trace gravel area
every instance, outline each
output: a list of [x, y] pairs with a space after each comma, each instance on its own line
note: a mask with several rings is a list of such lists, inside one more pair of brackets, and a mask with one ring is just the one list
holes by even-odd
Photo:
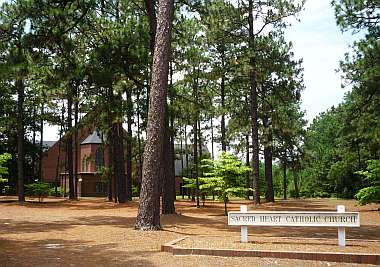
[[[253, 230], [249, 227], [251, 243], [243, 245], [239, 243], [239, 227], [228, 227], [226, 218], [223, 214], [223, 204], [216, 202], [206, 202], [206, 207], [197, 209], [192, 202], [186, 200], [176, 201], [177, 215], [162, 215], [161, 222], [164, 230], [155, 232], [135, 231], [133, 227], [137, 212], [137, 202], [120, 205], [106, 202], [101, 198], [83, 199], [77, 202], [57, 199], [47, 199], [42, 203], [30, 202], [20, 205], [8, 198], [0, 197], [0, 266], [149, 266], [240, 266], [248, 264], [252, 266], [354, 266], [349, 264], [295, 260], [250, 258], [233, 258], [202, 256], [174, 256], [169, 253], [160, 252], [160, 245], [183, 236], [189, 236], [181, 245], [192, 247], [206, 246], [218, 248], [257, 248], [307, 251], [314, 248], [323, 251], [341, 251], [335, 244], [337, 234], [334, 228], [319, 229], [307, 228], [295, 228], [291, 231], [282, 227], [261, 227]], [[361, 227], [347, 230], [348, 246], [342, 250], [349, 252], [368, 252], [380, 254], [380, 218], [379, 205], [358, 207], [354, 201], [340, 200], [291, 200], [287, 201], [279, 201], [273, 204], [264, 204], [257, 208], [251, 205], [248, 210], [336, 210], [336, 204], [345, 204], [347, 211], [360, 211]], [[238, 210], [240, 204], [250, 204], [245, 201], [237, 201], [228, 205], [230, 209]]]

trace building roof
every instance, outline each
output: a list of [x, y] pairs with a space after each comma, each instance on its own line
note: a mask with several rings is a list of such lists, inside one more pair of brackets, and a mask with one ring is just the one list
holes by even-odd
[[81, 144], [81, 145], [88, 144], [101, 144], [102, 142], [102, 140], [99, 132], [95, 130], [95, 131], [92, 132]]

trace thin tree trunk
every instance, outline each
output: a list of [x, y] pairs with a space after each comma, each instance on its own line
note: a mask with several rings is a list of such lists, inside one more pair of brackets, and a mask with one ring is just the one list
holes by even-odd
[[211, 148], [212, 160], [214, 160], [214, 137], [213, 122], [213, 118], [212, 116], [210, 121], [211, 133]]
[[140, 106], [139, 97], [140, 95], [138, 91], [137, 96], [137, 130], [138, 148], [138, 187], [140, 192], [141, 187], [142, 175], [142, 151], [141, 146], [140, 127]]
[[79, 152], [78, 133], [78, 126], [79, 106], [79, 96], [76, 92], [76, 97], [74, 103], [74, 147], [75, 151], [74, 166], [74, 191], [75, 199], [78, 199], [78, 193], [77, 189], [78, 183], [78, 170], [79, 160], [79, 156], [80, 150]]
[[75, 200], [74, 183], [74, 175], [73, 168], [74, 170], [73, 161], [73, 144], [72, 123], [72, 107], [73, 103], [72, 88], [69, 88], [70, 92], [68, 94], [67, 98], [68, 104], [67, 125], [67, 140], [66, 138], [67, 146], [67, 153], [68, 165], [69, 185], [69, 199], [73, 200], [74, 198]]
[[223, 73], [221, 81], [221, 104], [222, 108], [221, 125], [221, 139], [222, 151], [226, 152], [226, 140], [225, 136], [226, 132], [225, 123], [225, 77]]
[[[166, 124], [167, 126], [165, 130], [166, 134], [165, 139], [163, 160], [164, 160], [163, 164], [166, 165], [166, 171], [163, 176], [164, 180], [164, 183], [162, 199], [162, 214], [175, 214], [175, 205], [174, 205], [176, 198], [175, 182], [174, 151], [174, 115], [169, 112], [168, 105], [166, 105], [165, 118], [166, 116]], [[170, 73], [170, 89], [172, 88], [173, 70], [172, 66], [172, 62], [169, 63]], [[169, 94], [170, 104], [173, 105], [173, 95], [171, 90], [169, 90]]]
[[[250, 166], [250, 161], [249, 144], [249, 134], [247, 134], [245, 135], [246, 147], [246, 166]], [[246, 176], [246, 187], [247, 189], [251, 188], [251, 177], [249, 173], [247, 173]], [[249, 189], [247, 192], [247, 196], [246, 196], [249, 201], [251, 195], [251, 191]]]
[[265, 196], [267, 202], [274, 202], [274, 193], [273, 182], [272, 163], [273, 159], [272, 152], [272, 132], [270, 128], [268, 116], [264, 116], [263, 121], [265, 137], [264, 152], [264, 153], [265, 175], [267, 184], [267, 191]]
[[18, 181], [17, 188], [18, 194], [18, 200], [21, 204], [25, 201], [24, 188], [24, 162], [25, 158], [24, 151], [24, 84], [22, 79], [16, 80], [16, 84], [18, 96], [17, 109], [18, 107], [18, 116], [17, 139], [17, 159]]
[[[61, 140], [63, 131], [64, 117], [64, 107], [62, 107], [62, 111], [60, 128], [59, 133], [59, 141], [57, 142], [58, 146], [58, 150], [57, 163], [56, 169], [55, 186], [55, 194], [56, 198], [58, 196], [58, 192], [57, 188], [59, 180], [60, 166], [61, 148]], [[62, 191], [62, 188], [61, 189]]]
[[108, 201], [112, 202], [113, 200], [113, 195], [115, 191], [114, 188], [113, 176], [114, 178], [113, 171], [113, 153], [112, 122], [112, 117], [111, 110], [113, 103], [113, 95], [112, 90], [113, 89], [109, 88], [107, 89], [108, 107], [107, 115], [108, 125], [107, 141], [108, 145]]
[[39, 152], [39, 160], [38, 177], [39, 181], [42, 181], [42, 174], [43, 176], [42, 169], [43, 151], [43, 134], [44, 134], [43, 130], [43, 126], [44, 120], [43, 121], [44, 111], [44, 105], [42, 102], [41, 108], [41, 112], [40, 129], [40, 135]]
[[33, 121], [32, 134], [32, 138], [33, 150], [36, 152], [33, 152], [32, 157], [32, 173], [31, 178], [34, 179], [37, 177], [38, 173], [37, 175], [36, 157], [37, 152], [35, 151], [36, 147], [36, 107], [33, 107]]
[[163, 165], [165, 165], [163, 176], [162, 205], [162, 214], [175, 214], [175, 208], [174, 204], [175, 198], [175, 178], [172, 167], [173, 163], [174, 157], [172, 149], [172, 142], [171, 140], [169, 126], [165, 130], [165, 141], [163, 152], [163, 158], [164, 160]]
[[286, 175], [287, 167], [287, 155], [285, 151], [283, 162], [283, 197], [285, 201], [287, 198], [287, 179]]
[[[252, 145], [253, 149], [252, 154], [253, 179], [254, 197], [254, 201], [255, 205], [260, 204], [260, 188], [259, 165], [259, 154], [258, 131], [258, 102], [257, 98], [256, 65], [255, 57], [251, 55], [250, 63], [251, 67], [250, 76], [250, 98], [251, 109], [252, 133]], [[251, 51], [254, 51], [254, 39], [253, 16], [253, 0], [249, 0], [249, 15], [248, 19], [249, 23], [249, 46]]]
[[169, 66], [169, 58], [171, 39], [171, 32], [174, 4], [173, 0], [161, 0], [159, 3], [154, 55], [150, 96], [147, 130], [147, 140], [144, 153], [143, 170], [143, 177], [140, 195], [139, 207], [135, 225], [135, 229], [148, 230], [156, 230], [161, 229], [160, 220], [160, 205], [159, 178], [156, 174], [160, 174], [161, 169], [164, 131], [165, 123], [165, 105], [166, 101]]
[[127, 192], [127, 196], [128, 200], [132, 201], [132, 121], [133, 111], [132, 94], [131, 90], [126, 90], [128, 111], [127, 116], [127, 126], [128, 124], [127, 134], [126, 155], [127, 159], [126, 166]]
[[113, 150], [114, 154], [113, 161], [115, 179], [117, 186], [117, 197], [119, 203], [125, 203], [127, 200], [127, 192], [126, 183], [124, 154], [123, 129], [122, 125], [123, 121], [122, 108], [122, 96], [120, 92], [116, 97], [116, 101], [115, 105], [117, 106], [118, 110], [116, 113], [116, 117], [114, 122], [112, 126]]
[[299, 189], [298, 185], [299, 181], [298, 177], [298, 173], [297, 169], [295, 165], [295, 163], [293, 160], [293, 168], [292, 166], [293, 170], [293, 176], [294, 186], [295, 194], [294, 196], [297, 200], [299, 197]]

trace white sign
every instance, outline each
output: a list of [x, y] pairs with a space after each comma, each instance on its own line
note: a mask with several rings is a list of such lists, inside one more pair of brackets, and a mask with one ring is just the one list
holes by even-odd
[[342, 213], [332, 212], [229, 212], [228, 217], [228, 225], [235, 225], [239, 226], [244, 225], [267, 226], [319, 226], [334, 227], [360, 227], [359, 212], [346, 212]]

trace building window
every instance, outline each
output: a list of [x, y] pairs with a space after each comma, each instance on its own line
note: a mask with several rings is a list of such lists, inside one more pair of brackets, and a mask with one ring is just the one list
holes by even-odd
[[98, 149], [97, 147], [95, 161], [96, 167], [96, 171], [100, 171], [101, 169], [104, 165], [103, 152], [103, 150], [100, 146]]
[[88, 167], [87, 164], [88, 163], [87, 156], [85, 155], [82, 160], [82, 170], [83, 172], [87, 172]]

